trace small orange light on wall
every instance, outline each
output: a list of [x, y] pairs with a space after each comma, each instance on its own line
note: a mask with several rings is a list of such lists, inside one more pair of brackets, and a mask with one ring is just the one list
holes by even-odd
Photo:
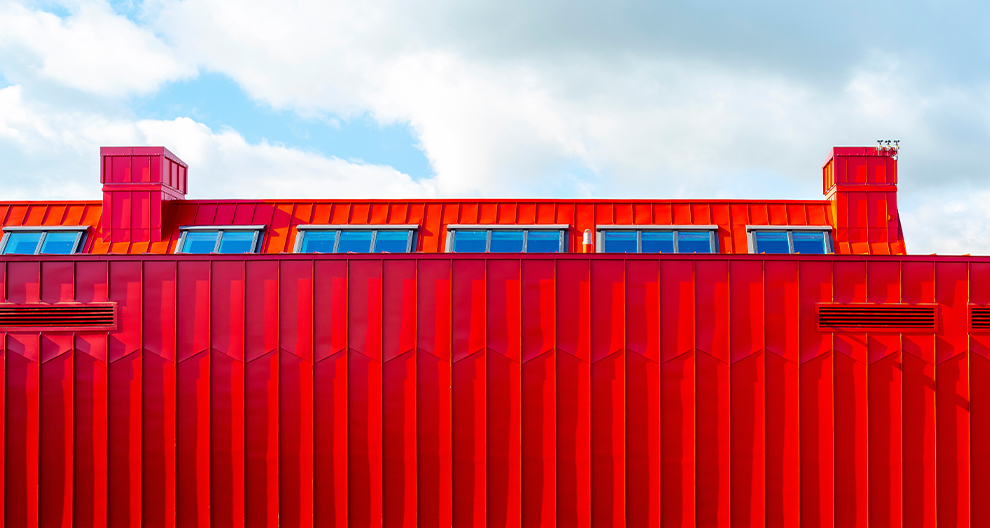
[[592, 253], [592, 233], [590, 229], [586, 229], [583, 234], [583, 253]]

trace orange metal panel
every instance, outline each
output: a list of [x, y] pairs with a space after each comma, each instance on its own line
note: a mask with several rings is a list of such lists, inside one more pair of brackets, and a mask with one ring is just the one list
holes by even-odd
[[763, 203], [754, 203], [749, 205], [749, 224], [754, 225], [770, 225], [770, 218], [767, 204]]
[[804, 204], [786, 203], [787, 219], [789, 225], [809, 225], [806, 207]]
[[541, 224], [548, 224], [553, 223], [556, 219], [556, 203], [541, 202], [537, 204], [537, 214], [536, 223]]
[[693, 203], [691, 206], [691, 223], [700, 225], [711, 224], [713, 223], [711, 205], [707, 203]]
[[492, 224], [497, 223], [498, 215], [498, 203], [485, 202], [478, 204], [478, 223], [485, 224]]
[[457, 221], [461, 223], [470, 223], [468, 224], [480, 223], [479, 214], [479, 204], [475, 202], [469, 202], [467, 203], [461, 203], [459, 208]]
[[684, 203], [674, 203], [672, 206], [672, 220], [674, 224], [681, 225], [687, 225], [692, 224], [690, 204]]
[[786, 204], [778, 203], [767, 203], [767, 209], [769, 217], [768, 223], [772, 225], [789, 225], [789, 217], [788, 219]]
[[658, 225], [669, 225], [673, 224], [672, 207], [670, 203], [661, 203], [657, 204], [654, 204], [654, 222]]

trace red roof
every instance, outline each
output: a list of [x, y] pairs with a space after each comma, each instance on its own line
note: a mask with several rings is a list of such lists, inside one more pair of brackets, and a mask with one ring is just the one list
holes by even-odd
[[[113, 171], [113, 178], [104, 177], [104, 202], [111, 202], [112, 218], [103, 218], [104, 204], [98, 201], [24, 202], [0, 203], [2, 226], [35, 226], [78, 225], [93, 226], [82, 252], [98, 254], [172, 253], [180, 236], [180, 226], [265, 225], [262, 253], [292, 252], [296, 224], [418, 224], [418, 251], [444, 252], [445, 227], [450, 224], [565, 224], [570, 226], [569, 238], [571, 252], [581, 252], [582, 232], [600, 225], [717, 225], [721, 253], [748, 253], [746, 226], [831, 226], [836, 254], [905, 254], [905, 247], [896, 208], [896, 160], [867, 148], [835, 148], [823, 170], [827, 200], [791, 201], [689, 200], [475, 200], [453, 199], [425, 200], [174, 200], [185, 195], [170, 183], [179, 180], [169, 174], [155, 175], [160, 166], [186, 167], [163, 147], [123, 148], [104, 149], [103, 171]], [[154, 155], [161, 155], [164, 161], [154, 162]]]

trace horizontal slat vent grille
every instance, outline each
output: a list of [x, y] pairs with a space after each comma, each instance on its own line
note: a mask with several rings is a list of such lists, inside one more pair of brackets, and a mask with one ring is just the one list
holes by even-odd
[[846, 329], [886, 329], [890, 330], [901, 329], [925, 329], [934, 330], [936, 325], [936, 305], [876, 304], [818, 305], [818, 319], [819, 327], [831, 329], [839, 328]]
[[62, 305], [36, 304], [0, 305], [0, 328], [37, 328], [42, 329], [57, 328], [62, 329], [97, 328], [112, 328], [115, 323], [115, 304]]
[[971, 328], [974, 330], [990, 330], [990, 306], [971, 306], [970, 315]]

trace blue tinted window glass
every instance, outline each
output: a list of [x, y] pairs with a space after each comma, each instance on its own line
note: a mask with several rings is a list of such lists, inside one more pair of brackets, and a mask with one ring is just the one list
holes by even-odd
[[39, 232], [11, 232], [9, 236], [7, 243], [4, 249], [4, 254], [34, 254], [42, 234]]
[[409, 230], [378, 230], [376, 237], [374, 251], [376, 253], [388, 252], [389, 253], [405, 253], [407, 250], [407, 244], [409, 237]]
[[[529, 230], [526, 247], [527, 253], [551, 253], [560, 252], [560, 230]], [[493, 233], [493, 244], [494, 242], [494, 231]]]
[[674, 253], [673, 231], [642, 231], [642, 253]]
[[459, 252], [478, 253], [486, 251], [487, 231], [483, 230], [456, 230], [454, 233], [454, 252]]
[[301, 232], [303, 237], [302, 244], [300, 248], [300, 252], [305, 253], [332, 253], [336, 237], [336, 230], [306, 230]]
[[523, 231], [519, 230], [505, 230], [497, 229], [491, 231], [491, 241], [490, 252], [495, 253], [518, 253], [522, 252], [523, 246]]
[[636, 236], [637, 234], [635, 230], [617, 230], [613, 231], [601, 231], [601, 244], [602, 252], [609, 253], [636, 253], [637, 249]]
[[254, 243], [255, 231], [225, 231], [222, 236], [218, 252], [224, 254], [231, 254], [252, 253], [254, 250]]
[[789, 253], [789, 248], [786, 231], [755, 231], [754, 234], [756, 245], [756, 253], [779, 253], [784, 254]]
[[40, 252], [44, 254], [70, 254], [72, 251], [79, 233], [75, 231], [53, 231], [47, 233], [42, 247]]
[[824, 254], [827, 252], [825, 242], [825, 233], [821, 231], [814, 231], [794, 230], [792, 234], [795, 253], [808, 254]]
[[710, 231], [678, 231], [678, 253], [710, 253], [712, 252]]
[[212, 253], [216, 245], [217, 238], [219, 231], [187, 231], [181, 252], [186, 253], [195, 254]]
[[369, 230], [342, 230], [340, 234], [340, 239], [337, 249], [337, 253], [344, 253], [348, 252], [361, 253], [367, 253], [371, 252], [371, 242], [373, 231]]

